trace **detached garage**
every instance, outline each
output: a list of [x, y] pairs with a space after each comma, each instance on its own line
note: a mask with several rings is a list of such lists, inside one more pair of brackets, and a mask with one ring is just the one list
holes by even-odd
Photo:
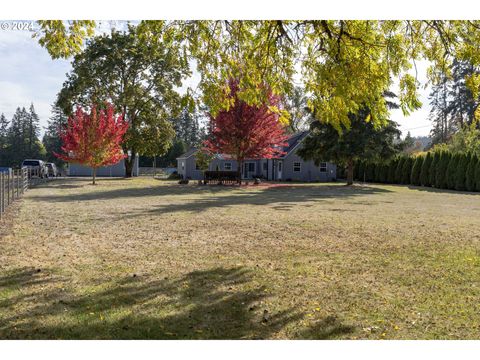
[[[122, 159], [121, 161], [114, 165], [102, 167], [97, 169], [97, 177], [125, 177], [125, 169], [124, 160]], [[80, 164], [69, 163], [67, 171], [68, 176], [92, 176], [92, 168], [90, 167], [79, 165]], [[137, 155], [136, 158], [133, 169], [133, 176], [138, 176], [139, 172], [139, 158]]]

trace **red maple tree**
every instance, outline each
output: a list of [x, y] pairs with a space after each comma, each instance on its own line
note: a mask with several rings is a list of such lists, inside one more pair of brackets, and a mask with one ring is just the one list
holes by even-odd
[[216, 117], [210, 116], [210, 134], [209, 139], [204, 142], [205, 149], [213, 153], [223, 154], [237, 161], [237, 176], [239, 183], [241, 180], [241, 171], [244, 161], [250, 159], [272, 158], [276, 156], [280, 156], [284, 154], [280, 147], [286, 146], [285, 142], [287, 138], [283, 127], [276, 112], [272, 111], [271, 107], [279, 107], [280, 103], [280, 97], [275, 95], [270, 92], [265, 103], [259, 106], [249, 105], [244, 101], [239, 99], [237, 95], [240, 90], [238, 81], [234, 80], [229, 80], [230, 95], [235, 103], [228, 110], [220, 111]]
[[91, 167], [92, 169], [93, 184], [95, 185], [97, 167], [105, 166], [115, 164], [127, 156], [123, 153], [121, 145], [124, 135], [128, 128], [128, 124], [124, 119], [124, 115], [115, 116], [114, 106], [107, 103], [105, 109], [97, 109], [96, 105], [92, 106], [90, 113], [88, 113], [78, 106], [74, 115], [69, 118], [67, 125], [60, 134], [63, 154], [54, 153], [56, 157], [72, 163], [77, 163]]

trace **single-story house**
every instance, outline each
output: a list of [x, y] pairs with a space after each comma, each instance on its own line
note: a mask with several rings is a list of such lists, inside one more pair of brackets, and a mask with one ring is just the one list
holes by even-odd
[[[242, 174], [243, 179], [263, 178], [267, 180], [282, 181], [331, 181], [336, 179], [336, 165], [328, 162], [321, 162], [318, 166], [312, 161], [305, 161], [297, 155], [297, 151], [300, 147], [304, 139], [308, 136], [309, 132], [305, 131], [293, 135], [286, 141], [288, 145], [283, 148], [285, 155], [271, 159], [258, 159], [246, 160], [243, 165]], [[195, 155], [199, 149], [194, 148], [177, 158], [177, 172], [182, 178], [187, 179], [199, 180], [203, 179], [203, 173], [196, 165], [196, 159]], [[209, 170], [232, 171], [237, 171], [237, 162], [219, 153], [212, 161], [209, 166]]]
[[[126, 173], [125, 170], [124, 159], [113, 165], [98, 168], [96, 176], [101, 177], [124, 177]], [[67, 176], [92, 176], [92, 168], [90, 167], [74, 163], [68, 163]], [[133, 169], [133, 176], [138, 176], [139, 172], [139, 158], [137, 155], [136, 157]]]

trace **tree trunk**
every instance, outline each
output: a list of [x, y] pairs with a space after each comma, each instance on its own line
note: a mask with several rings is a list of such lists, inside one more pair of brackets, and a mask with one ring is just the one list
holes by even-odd
[[127, 178], [131, 178], [133, 175], [133, 170], [135, 162], [136, 156], [136, 155], [133, 149], [132, 148], [130, 158], [128, 157], [124, 159], [125, 167], [125, 177]]
[[237, 166], [238, 164], [237, 171], [237, 181], [240, 186], [241, 184], [241, 179], [242, 169], [243, 161], [241, 160], [237, 160]]
[[353, 174], [354, 170], [353, 161], [354, 160], [350, 159], [347, 162], [347, 185], [353, 185]]
[[95, 185], [96, 185], [96, 174], [97, 168], [93, 168], [92, 171], [92, 177], [93, 179], [92, 184]]

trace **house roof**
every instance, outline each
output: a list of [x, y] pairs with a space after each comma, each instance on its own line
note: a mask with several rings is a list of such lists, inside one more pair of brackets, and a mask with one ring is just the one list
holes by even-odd
[[[295, 150], [302, 140], [308, 135], [309, 131], [303, 131], [292, 135], [286, 141], [287, 146], [283, 146], [282, 150], [285, 154], [279, 158], [284, 158], [290, 154], [294, 150]], [[196, 153], [200, 149], [196, 148], [193, 148], [188, 151], [177, 158], [178, 159], [186, 159], [190, 157]], [[217, 158], [221, 160], [226, 160], [230, 158], [223, 154], [216, 154]]]
[[291, 136], [286, 140], [287, 146], [283, 147], [282, 152], [283, 150], [286, 154], [280, 157], [285, 157], [291, 153], [309, 133], [308, 131], [302, 131]]
[[178, 157], [177, 159], [184, 159], [188, 158], [193, 155], [198, 151], [198, 149], [194, 147], [195, 148], [192, 148], [185, 153]]

